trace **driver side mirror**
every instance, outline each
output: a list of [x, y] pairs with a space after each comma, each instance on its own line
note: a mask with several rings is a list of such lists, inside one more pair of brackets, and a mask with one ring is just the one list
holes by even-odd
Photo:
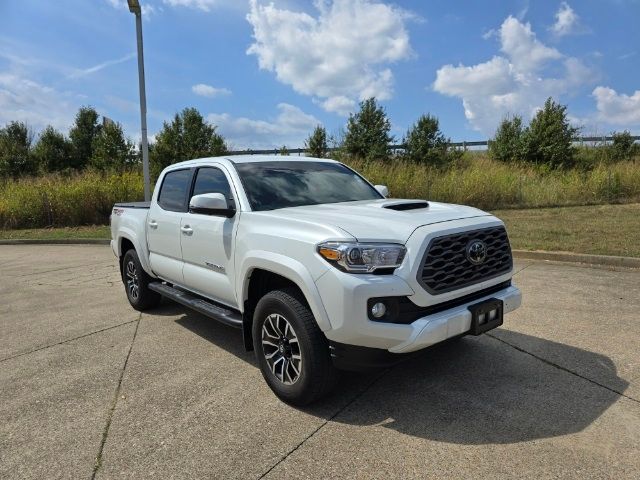
[[230, 218], [234, 216], [236, 212], [235, 208], [230, 207], [229, 203], [224, 195], [220, 193], [205, 193], [207, 194], [194, 195], [191, 199], [189, 205], [189, 212], [191, 213], [225, 217]]
[[383, 185], [375, 185], [375, 187], [374, 188], [382, 195], [386, 198], [389, 196], [389, 191], [387, 186]]

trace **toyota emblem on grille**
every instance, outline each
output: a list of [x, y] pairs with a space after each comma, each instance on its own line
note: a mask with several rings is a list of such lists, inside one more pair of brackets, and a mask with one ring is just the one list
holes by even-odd
[[466, 254], [467, 258], [471, 263], [475, 265], [479, 265], [483, 263], [486, 259], [487, 255], [487, 245], [483, 241], [479, 240], [472, 240], [468, 245], [466, 250]]

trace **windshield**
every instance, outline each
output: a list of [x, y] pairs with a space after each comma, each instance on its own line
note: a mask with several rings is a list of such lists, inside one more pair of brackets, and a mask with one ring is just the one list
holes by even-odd
[[240, 176], [253, 211], [260, 211], [299, 206], [366, 200], [375, 200], [383, 198], [375, 189], [356, 173], [339, 163], [304, 161], [268, 161], [270, 162], [237, 163], [235, 166]]

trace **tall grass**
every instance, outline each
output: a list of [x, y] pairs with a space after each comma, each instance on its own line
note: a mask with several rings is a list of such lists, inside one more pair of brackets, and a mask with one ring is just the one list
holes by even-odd
[[393, 198], [420, 198], [446, 202], [472, 205], [483, 209], [577, 205], [639, 201], [640, 197], [640, 164], [632, 162], [622, 162], [610, 165], [599, 164], [591, 170], [551, 170], [526, 166], [509, 165], [493, 161], [485, 156], [464, 157], [460, 162], [446, 170], [440, 170], [424, 165], [399, 160], [388, 162], [370, 162], [359, 160], [352, 160], [347, 163], [373, 182], [387, 185]]
[[144, 198], [142, 176], [139, 172], [110, 173], [85, 172], [71, 176], [53, 175], [15, 180], [9, 180], [0, 185], [0, 228], [32, 228], [54, 226], [75, 226], [107, 223], [114, 202], [140, 200]]
[[[374, 183], [387, 184], [392, 196], [398, 198], [421, 198], [438, 201], [471, 205], [485, 209], [514, 208], [595, 204], [640, 201], [640, 163], [622, 162], [608, 165], [601, 163], [588, 170], [548, 170], [533, 167], [502, 164], [491, 160], [485, 155], [474, 154], [465, 156], [448, 169], [442, 170], [397, 159], [380, 162], [369, 162], [361, 160], [344, 160]], [[0, 185], [0, 228], [34, 228], [52, 226], [71, 226], [107, 223], [114, 202], [140, 200], [143, 196], [142, 175], [136, 171], [120, 173], [87, 172], [70, 176], [52, 175], [6, 182]]]

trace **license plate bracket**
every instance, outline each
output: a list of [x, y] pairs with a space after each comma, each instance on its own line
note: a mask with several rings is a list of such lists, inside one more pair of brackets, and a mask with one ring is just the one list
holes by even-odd
[[478, 335], [495, 328], [503, 324], [503, 301], [498, 299], [492, 298], [469, 306], [468, 309], [472, 314], [471, 325], [469, 333], [472, 335]]

